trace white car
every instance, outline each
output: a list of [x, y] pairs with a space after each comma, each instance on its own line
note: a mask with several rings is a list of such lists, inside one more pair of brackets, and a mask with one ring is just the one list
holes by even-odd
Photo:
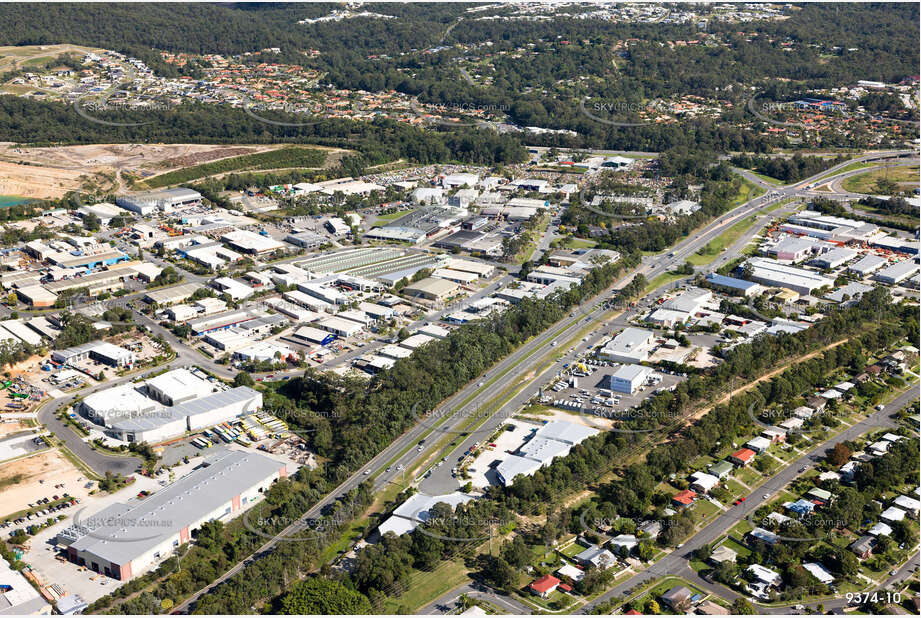
[[765, 494], [762, 496], [764, 500], [769, 499], [770, 495], [771, 494]]
[[371, 469], [367, 469], [364, 473], [364, 475], [370, 475], [371, 471]]

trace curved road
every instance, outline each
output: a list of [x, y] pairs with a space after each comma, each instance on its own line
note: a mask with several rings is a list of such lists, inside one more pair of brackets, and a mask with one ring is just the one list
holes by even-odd
[[[262, 554], [306, 527], [300, 522], [321, 516], [326, 507], [362, 482], [371, 481], [376, 491], [391, 482], [400, 482], [404, 477], [399, 465], [411, 470], [423, 460], [431, 460], [431, 454], [412, 449], [420, 440], [431, 434], [460, 431], [459, 426], [469, 419], [471, 412], [494, 397], [492, 381], [501, 379], [501, 384], [526, 383], [535, 379], [530, 376], [535, 364], [553, 350], [557, 339], [568, 339], [591, 322], [596, 325], [604, 310], [598, 306], [607, 299], [610, 292], [627, 284], [635, 274], [641, 273], [650, 279], [679, 265], [688, 257], [722, 233], [737, 220], [777, 201], [795, 196], [810, 182], [856, 160], [869, 160], [913, 151], [898, 151], [890, 153], [873, 153], [858, 157], [790, 187], [775, 187], [754, 177], [757, 185], [766, 188], [768, 192], [737, 207], [704, 227], [694, 236], [683, 239], [669, 251], [649, 258], [609, 289], [582, 306], [583, 314], [574, 320], [568, 316], [529, 341], [501, 360], [477, 381], [473, 381], [443, 403], [440, 408], [454, 412], [439, 422], [419, 422], [392, 443], [354, 474], [305, 513], [300, 521], [288, 527], [244, 560], [238, 563], [205, 589], [201, 590], [176, 607], [176, 612], [187, 612], [197, 599], [237, 573], [256, 556]], [[486, 427], [495, 427], [502, 420], [501, 407], [484, 425], [484, 432]], [[176, 347], [177, 354], [184, 355], [188, 347]], [[464, 444], [477, 440], [476, 434], [465, 439]], [[195, 364], [202, 364], [195, 352]], [[443, 474], [449, 472], [449, 468], [442, 465]]]

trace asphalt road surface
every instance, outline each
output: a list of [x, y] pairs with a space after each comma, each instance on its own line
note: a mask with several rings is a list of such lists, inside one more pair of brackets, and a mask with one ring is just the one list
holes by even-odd
[[[754, 489], [746, 501], [730, 508], [684, 543], [681, 549], [676, 549], [658, 561], [650, 568], [621, 583], [582, 608], [579, 613], [590, 613], [591, 608], [614, 597], [622, 597], [626, 591], [657, 577], [669, 575], [693, 576], [697, 584], [703, 583], [705, 588], [730, 602], [741, 595], [723, 586], [707, 582], [693, 574], [687, 563], [695, 550], [711, 543], [723, 535], [739, 522], [751, 516], [763, 504], [771, 501], [774, 495], [799, 476], [801, 467], [813, 465], [824, 457], [826, 452], [839, 442], [855, 439], [874, 428], [891, 428], [897, 424], [891, 417], [897, 412], [918, 398], [918, 386], [912, 386], [909, 390], [897, 397], [884, 408], [811, 449], [798, 459], [791, 462], [778, 473], [760, 486]], [[783, 608], [771, 607], [757, 607], [760, 613], [787, 613], [792, 604]], [[762, 495], [769, 495], [767, 500]], [[826, 609], [831, 606], [826, 602]]]
[[[469, 418], [470, 411], [493, 398], [495, 392], [490, 380], [501, 375], [498, 384], [511, 384], [521, 380], [552, 350], [557, 339], [565, 340], [587, 324], [580, 316], [575, 324], [573, 318], [568, 316], [526, 343], [492, 367], [482, 376], [443, 403], [442, 409], [457, 412], [430, 422], [419, 422], [304, 514], [303, 519], [319, 517], [328, 505], [364, 481], [372, 480], [376, 490], [391, 482], [403, 482], [407, 471], [422, 463], [421, 459], [432, 459], [429, 453], [413, 448], [419, 441], [430, 435], [435, 438], [447, 432], [456, 432]], [[798, 194], [811, 182], [856, 160], [866, 160], [912, 152], [900, 151], [896, 153], [875, 153], [856, 158], [829, 169], [795, 186], [775, 187], [753, 176], [751, 181], [769, 190], [764, 195], [744, 203], [706, 226], [696, 235], [682, 240], [670, 250], [646, 260], [635, 270], [620, 280], [612, 289], [623, 287], [639, 272], [650, 279], [675, 267], [740, 219], [768, 205]], [[184, 613], [201, 596], [241, 570], [251, 556], [233, 567], [206, 589], [200, 591], [178, 606], [175, 611]], [[288, 538], [295, 537], [304, 526], [299, 521], [283, 531], [254, 553], [258, 556]], [[597, 306], [608, 297], [609, 290], [585, 304], [580, 311], [593, 323], [602, 313]], [[501, 422], [504, 406], [485, 423], [484, 434]], [[522, 403], [531, 395], [526, 388], [515, 397]], [[537, 377], [552, 375], [553, 366]], [[470, 435], [465, 442], [477, 441], [476, 436]], [[450, 467], [435, 468], [449, 472]], [[188, 350], [187, 346], [181, 346], [182, 353]], [[167, 338], [171, 345], [176, 340]], [[196, 358], [202, 356], [192, 351]]]

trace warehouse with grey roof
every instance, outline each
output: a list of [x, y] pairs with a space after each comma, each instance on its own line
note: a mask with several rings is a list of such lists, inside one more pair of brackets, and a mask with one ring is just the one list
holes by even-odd
[[69, 561], [122, 581], [130, 580], [172, 554], [177, 547], [190, 541], [194, 531], [209, 521], [231, 519], [256, 502], [276, 479], [287, 476], [286, 465], [268, 457], [250, 452], [230, 451], [208, 459], [192, 473], [145, 498], [116, 503], [91, 516], [76, 516], [72, 525], [58, 534], [55, 541], [66, 548]]

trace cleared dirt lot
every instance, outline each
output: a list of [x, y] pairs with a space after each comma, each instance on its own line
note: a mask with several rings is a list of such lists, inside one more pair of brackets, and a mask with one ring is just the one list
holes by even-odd
[[49, 199], [61, 197], [70, 191], [78, 190], [91, 176], [80, 170], [70, 169], [45, 168], [29, 165], [19, 165], [5, 161], [0, 161], [0, 195], [12, 195], [36, 199]]
[[29, 426], [24, 422], [16, 420], [5, 420], [0, 423], [0, 438], [14, 434], [18, 432], [28, 430]]
[[7, 72], [12, 70], [21, 69], [27, 70], [32, 66], [40, 65], [65, 53], [80, 56], [89, 52], [102, 53], [101, 49], [68, 44], [49, 45], [0, 46], [0, 72]]
[[[0, 508], [0, 516], [7, 515], [28, 508], [28, 503], [34, 503], [39, 499], [46, 497], [50, 498], [56, 494], [60, 496], [65, 492], [82, 499], [88, 495], [88, 491], [83, 488], [87, 480], [78, 481], [84, 475], [56, 450], [51, 450], [11, 462], [5, 463], [0, 468], [0, 492], [4, 496]], [[54, 484], [64, 483], [65, 487], [55, 489]]]
[[[52, 147], [21, 147], [9, 142], [0, 142], [0, 195], [14, 195], [39, 199], [60, 198], [69, 191], [97, 189], [122, 192], [128, 188], [120, 175], [123, 171], [141, 178], [145, 178], [184, 167], [218, 160], [224, 158], [273, 150], [286, 146], [285, 144], [249, 145], [152, 144], [104, 144]], [[325, 166], [334, 165], [346, 151], [304, 144], [309, 147], [330, 151]]]

